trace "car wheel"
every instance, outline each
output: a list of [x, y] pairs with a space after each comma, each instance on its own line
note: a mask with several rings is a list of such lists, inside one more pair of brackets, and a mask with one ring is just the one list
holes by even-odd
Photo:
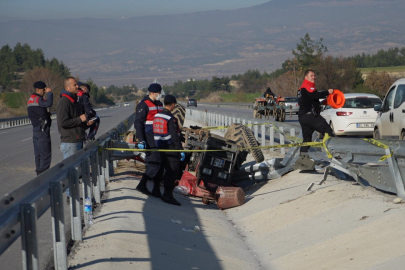
[[375, 129], [373, 134], [373, 138], [376, 139], [381, 139], [380, 133], [378, 129]]

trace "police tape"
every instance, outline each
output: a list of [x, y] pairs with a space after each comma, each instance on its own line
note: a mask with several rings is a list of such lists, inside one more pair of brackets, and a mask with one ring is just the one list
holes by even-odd
[[264, 149], [279, 148], [283, 148], [300, 147], [304, 146], [317, 147], [324, 148], [326, 153], [330, 159], [332, 156], [328, 150], [325, 144], [330, 137], [326, 134], [322, 142], [309, 142], [297, 143], [277, 145], [261, 146], [245, 148], [222, 149], [200, 149], [184, 150], [162, 149], [139, 149], [117, 148], [104, 148], [100, 146], [98, 147], [102, 150], [115, 151], [120, 151], [141, 152], [217, 152], [235, 150], [243, 151], [246, 150]]
[[[384, 149], [388, 149], [390, 147], [382, 143], [381, 142], [374, 139], [368, 139], [367, 138], [363, 139], [363, 140], [376, 146]], [[388, 158], [392, 157], [393, 153], [392, 149], [389, 155], [385, 155], [380, 158], [379, 160], [380, 162], [383, 161]]]

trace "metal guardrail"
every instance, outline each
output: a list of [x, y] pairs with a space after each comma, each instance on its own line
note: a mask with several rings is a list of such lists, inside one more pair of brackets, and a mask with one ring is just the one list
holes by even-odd
[[[31, 124], [31, 122], [27, 115], [22, 117], [18, 117], [10, 118], [0, 119], [0, 130], [14, 127], [26, 125]], [[119, 105], [117, 106], [112, 106], [100, 108], [96, 108], [95, 111], [99, 111], [113, 108], [120, 107]], [[53, 113], [51, 117], [51, 119], [56, 119], [56, 113]]]
[[82, 229], [79, 179], [81, 175], [83, 197], [95, 198], [96, 203], [100, 203], [102, 191], [105, 191], [105, 185], [113, 171], [113, 165], [110, 159], [110, 153], [106, 150], [99, 150], [99, 146], [103, 148], [108, 147], [124, 133], [129, 130], [135, 119], [135, 112], [125, 120], [90, 144], [70, 157], [60, 162], [40, 175], [0, 199], [0, 255], [21, 235], [23, 260], [23, 269], [38, 269], [38, 244], [36, 232], [36, 222], [50, 207], [52, 214], [53, 242], [54, 252], [55, 270], [67, 269], [67, 256], [65, 232], [63, 193], [69, 186], [71, 197], [70, 212], [71, 216], [71, 234], [73, 240], [82, 240]]

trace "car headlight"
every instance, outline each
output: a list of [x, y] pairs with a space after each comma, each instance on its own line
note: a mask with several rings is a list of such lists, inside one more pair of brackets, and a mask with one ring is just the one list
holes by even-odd
[[219, 172], [218, 174], [218, 178], [225, 180], [227, 179], [227, 174], [223, 172]]
[[203, 168], [202, 173], [206, 175], [211, 176], [212, 172], [212, 169], [207, 168]]

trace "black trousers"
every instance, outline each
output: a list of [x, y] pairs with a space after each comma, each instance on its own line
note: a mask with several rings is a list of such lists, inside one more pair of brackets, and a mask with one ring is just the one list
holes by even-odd
[[[322, 134], [328, 133], [327, 134], [332, 137], [334, 136], [333, 132], [331, 128], [324, 118], [320, 115], [315, 117], [312, 113], [306, 113], [308, 114], [300, 115], [299, 118], [299, 122], [301, 126], [303, 138], [303, 142], [311, 142], [314, 131], [316, 131]], [[300, 152], [308, 152], [309, 146], [303, 146], [300, 148]]]
[[51, 142], [50, 132], [49, 130], [45, 131], [34, 131], [33, 134], [34, 153], [35, 157], [36, 171], [37, 175], [49, 169], [51, 162], [52, 155]]
[[[153, 179], [155, 183], [160, 181], [162, 180], [163, 170], [161, 154], [160, 152], [147, 151], [146, 153], [146, 157], [145, 161], [146, 165], [145, 173], [144, 173], [148, 178], [149, 179]], [[148, 149], [158, 149], [155, 144], [154, 138], [153, 134], [146, 134], [146, 138], [147, 146]]]
[[178, 177], [180, 169], [180, 154], [177, 152], [170, 153], [166, 152], [162, 152], [162, 160], [165, 171], [165, 173], [163, 179], [165, 191], [173, 191], [173, 190], [175, 186], [174, 184]]

